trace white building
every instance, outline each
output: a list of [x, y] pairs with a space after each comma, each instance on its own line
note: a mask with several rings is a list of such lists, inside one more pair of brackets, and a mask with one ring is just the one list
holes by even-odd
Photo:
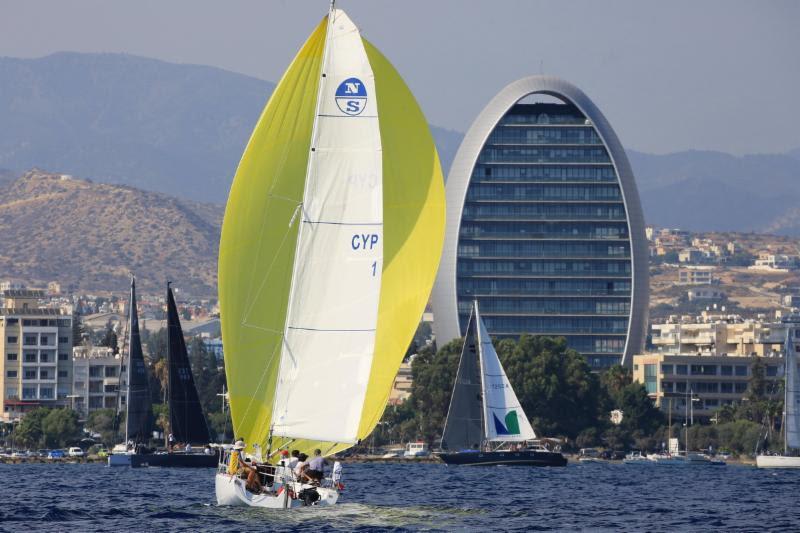
[[100, 409], [115, 409], [124, 407], [125, 397], [120, 391], [120, 386], [124, 391], [125, 383], [125, 367], [122, 362], [119, 355], [114, 355], [112, 349], [107, 347], [90, 347], [80, 346], [73, 349], [73, 392], [72, 397], [74, 409], [84, 416], [93, 411]]

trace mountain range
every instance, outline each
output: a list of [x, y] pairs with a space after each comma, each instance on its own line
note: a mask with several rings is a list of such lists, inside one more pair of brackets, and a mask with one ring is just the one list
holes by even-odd
[[[213, 67], [178, 64], [123, 54], [85, 54], [64, 52], [36, 59], [0, 58], [0, 188], [32, 167], [168, 194], [190, 202], [223, 204], [242, 149], [275, 84]], [[628, 150], [642, 199], [646, 221], [653, 225], [700, 231], [758, 231], [800, 236], [800, 148], [787, 153], [737, 156], [718, 152], [685, 151], [662, 156]], [[446, 172], [462, 139], [462, 133], [431, 126]]]
[[0, 277], [21, 279], [36, 286], [56, 279], [66, 288], [89, 290], [125, 290], [130, 272], [137, 274], [138, 285], [146, 290], [161, 290], [167, 279], [177, 280], [190, 294], [211, 295], [216, 293], [216, 267], [222, 207], [215, 204], [200, 204], [126, 186], [97, 183], [64, 175], [32, 170], [5, 187], [0, 193]]

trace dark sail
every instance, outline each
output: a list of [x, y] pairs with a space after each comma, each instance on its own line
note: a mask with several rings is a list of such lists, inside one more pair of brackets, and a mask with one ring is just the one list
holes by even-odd
[[474, 310], [470, 317], [449, 408], [441, 445], [442, 449], [453, 452], [465, 449], [477, 449], [484, 439], [482, 419], [482, 411], [480, 367], [478, 352], [478, 340]]
[[135, 281], [132, 277], [129, 310], [128, 377], [127, 387], [128, 391], [127, 395], [126, 438], [140, 444], [148, 441], [150, 437], [151, 409], [151, 401], [146, 368], [142, 349], [139, 329], [135, 290]]
[[169, 377], [168, 396], [170, 419], [170, 430], [177, 442], [184, 443], [208, 443], [210, 439], [208, 426], [198, 396], [191, 370], [184, 338], [175, 302], [172, 291], [168, 283], [167, 300], [168, 307], [167, 314]]

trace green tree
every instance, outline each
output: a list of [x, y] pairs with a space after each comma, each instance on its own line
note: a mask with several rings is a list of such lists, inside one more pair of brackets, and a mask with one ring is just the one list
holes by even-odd
[[46, 447], [65, 447], [73, 444], [80, 439], [81, 434], [81, 430], [77, 413], [73, 409], [64, 408], [62, 409], [51, 409], [41, 421], [43, 442]]
[[83, 325], [80, 313], [75, 310], [72, 315], [72, 329], [73, 347], [82, 345], [87, 337], [87, 333], [84, 325]]
[[442, 347], [437, 353], [430, 347], [423, 348], [412, 361], [412, 384], [411, 395], [408, 401], [415, 414], [417, 437], [423, 439], [433, 446], [441, 434], [449, 405], [463, 343], [463, 339], [456, 339]]
[[557, 338], [523, 335], [513, 348], [510, 340], [499, 343], [502, 364], [525, 412], [532, 417], [532, 423], [538, 434], [545, 436], [564, 436], [574, 440], [583, 429], [596, 425], [604, 404], [598, 377], [592, 373], [584, 357], [577, 352], [568, 348], [566, 340], [562, 337]]
[[122, 440], [123, 436], [119, 429], [123, 427], [122, 420], [117, 420], [117, 412], [113, 409], [99, 409], [89, 413], [85, 425], [86, 428], [93, 433], [99, 434], [102, 442], [110, 447]]
[[106, 325], [106, 327], [102, 338], [99, 344], [100, 346], [112, 348], [114, 354], [119, 354], [118, 338], [111, 320], [109, 320]]
[[18, 425], [14, 432], [14, 439], [18, 445], [20, 444], [27, 447], [35, 447], [39, 446], [43, 439], [43, 421], [49, 413], [50, 409], [42, 407], [39, 407], [27, 413]]

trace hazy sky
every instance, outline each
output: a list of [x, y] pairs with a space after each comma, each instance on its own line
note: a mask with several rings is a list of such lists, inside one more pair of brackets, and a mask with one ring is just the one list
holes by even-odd
[[[715, 149], [734, 153], [779, 152], [800, 147], [800, 1], [597, 1], [339, 0], [336, 5], [346, 10], [365, 35], [394, 63], [417, 97], [432, 124], [463, 131], [493, 95], [514, 79], [542, 72], [562, 77], [581, 87], [606, 114], [626, 147], [658, 153], [687, 149]], [[275, 82], [328, 7], [328, 0], [40, 0], [0, 0], [0, 56], [37, 57], [58, 51], [122, 52], [177, 62], [213, 65]]]

